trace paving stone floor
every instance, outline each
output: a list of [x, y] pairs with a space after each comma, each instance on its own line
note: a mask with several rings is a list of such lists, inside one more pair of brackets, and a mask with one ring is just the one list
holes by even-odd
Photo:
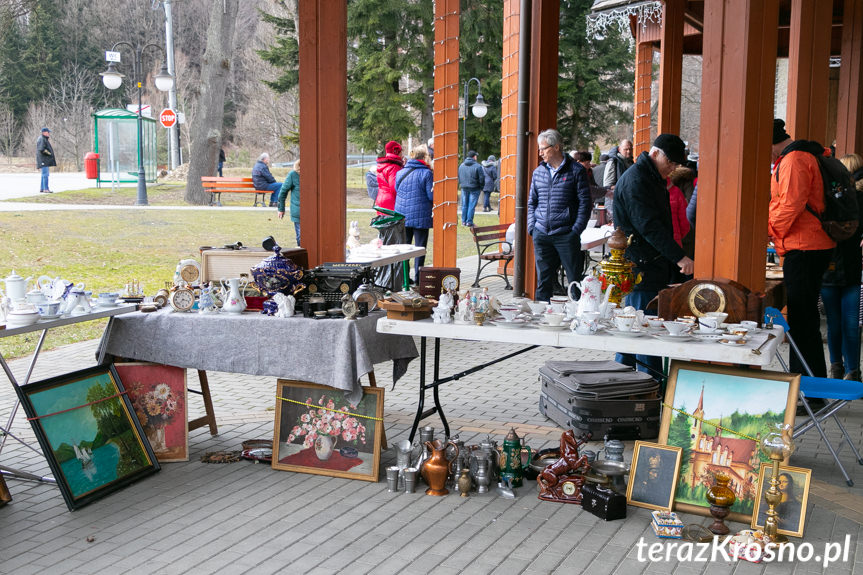
[[[850, 541], [847, 558], [825, 568], [814, 560], [767, 564], [679, 561], [673, 551], [670, 560], [647, 561], [644, 548], [639, 557], [638, 541], [655, 544], [647, 510], [629, 507], [627, 519], [605, 523], [576, 506], [538, 501], [536, 485], [529, 482], [512, 500], [493, 495], [466, 498], [387, 493], [383, 468], [395, 461], [391, 451], [383, 452], [380, 481], [375, 483], [273, 470], [268, 466], [246, 462], [218, 465], [200, 463], [202, 453], [239, 448], [243, 439], [272, 438], [275, 379], [213, 372], [210, 381], [220, 433], [212, 437], [205, 428], [190, 432], [190, 461], [164, 464], [160, 472], [74, 512], [68, 511], [56, 486], [7, 477], [13, 501], [0, 509], [0, 573], [108, 573], [252, 573], [375, 573], [563, 574], [646, 573], [863, 573], [863, 549], [857, 549], [863, 523], [863, 470], [845, 449], [843, 458], [858, 487], [848, 488], [829, 455], [812, 432], [800, 442], [792, 464], [814, 469], [804, 537], [795, 541], [810, 543], [819, 557], [826, 542]], [[489, 433], [499, 441], [512, 425], [534, 450], [557, 445], [561, 429], [538, 413], [537, 367], [550, 358], [605, 359], [609, 354], [567, 349], [539, 348], [441, 387], [441, 396], [452, 430], [468, 443], [477, 443]], [[389, 443], [407, 438], [415, 409], [419, 364], [416, 360], [393, 391], [390, 367], [382, 364], [376, 373], [379, 385], [385, 386], [385, 427]], [[514, 351], [518, 346], [459, 341], [442, 341], [444, 375]], [[41, 354], [33, 380], [92, 365], [97, 341], [86, 341]], [[41, 455], [8, 438], [0, 464], [40, 475], [51, 472]], [[863, 439], [863, 409], [856, 404], [844, 412], [843, 421], [857, 441]], [[13, 387], [4, 381], [0, 387], [0, 422], [5, 423], [14, 398]], [[36, 442], [29, 423], [19, 413], [11, 432], [32, 444]], [[204, 413], [200, 400], [190, 395], [190, 417]], [[10, 363], [17, 377], [27, 371], [26, 359]], [[687, 523], [707, 524], [707, 518], [684, 514]], [[189, 387], [196, 387], [196, 373], [189, 371]], [[440, 431], [440, 422], [431, 418], [428, 423]], [[492, 290], [502, 295], [502, 282]], [[458, 262], [469, 269], [471, 261]]]

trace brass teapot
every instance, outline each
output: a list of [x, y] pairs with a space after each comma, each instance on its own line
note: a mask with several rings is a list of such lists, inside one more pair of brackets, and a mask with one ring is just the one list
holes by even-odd
[[608, 286], [613, 286], [608, 301], [620, 306], [624, 296], [631, 292], [636, 284], [640, 283], [642, 275], [633, 271], [635, 264], [624, 257], [625, 250], [631, 244], [632, 235], [628, 239], [620, 228], [616, 228], [612, 234], [607, 244], [610, 250], [610, 255], [604, 259], [594, 268], [593, 273], [601, 282], [601, 290], [606, 290]]

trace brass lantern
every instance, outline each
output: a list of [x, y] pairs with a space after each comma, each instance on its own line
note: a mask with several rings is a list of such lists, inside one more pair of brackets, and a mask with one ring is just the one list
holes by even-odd
[[620, 307], [623, 297], [633, 290], [634, 285], [641, 281], [641, 274], [633, 272], [634, 264], [625, 258], [624, 253], [631, 241], [631, 237], [627, 238], [620, 228], [616, 228], [610, 237], [607, 244], [610, 250], [610, 255], [604, 259], [594, 268], [593, 273], [602, 283], [601, 289], [604, 291], [610, 283], [614, 285], [608, 301], [615, 303]]

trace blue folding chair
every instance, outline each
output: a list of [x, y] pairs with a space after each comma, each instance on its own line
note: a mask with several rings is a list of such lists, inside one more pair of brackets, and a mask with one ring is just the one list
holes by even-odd
[[[813, 427], [817, 429], [822, 439], [833, 457], [849, 486], [853, 486], [853, 482], [846, 471], [838, 456], [838, 452], [846, 442], [857, 459], [858, 464], [863, 465], [863, 458], [852, 441], [845, 427], [836, 415], [837, 411], [852, 401], [863, 398], [863, 382], [829, 378], [814, 377], [811, 370], [789, 332], [788, 323], [779, 310], [769, 306], [765, 311], [765, 325], [770, 323], [781, 326], [784, 330], [792, 352], [796, 354], [808, 375], [801, 375], [800, 386], [800, 398], [803, 406], [809, 417], [807, 421], [795, 425], [793, 437], [797, 438]], [[822, 422], [831, 416], [843, 435], [837, 447], [832, 445], [823, 428]], [[808, 403], [807, 399], [817, 398], [825, 400], [828, 404], [814, 413]], [[788, 367], [777, 349], [776, 355], [784, 370], [788, 372]]]

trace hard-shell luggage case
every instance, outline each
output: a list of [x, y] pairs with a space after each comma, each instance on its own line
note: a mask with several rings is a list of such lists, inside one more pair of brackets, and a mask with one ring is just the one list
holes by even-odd
[[562, 427], [572, 429], [579, 435], [589, 431], [595, 438], [604, 437], [611, 439], [629, 440], [636, 439], [646, 440], [658, 437], [661, 412], [661, 398], [610, 400], [578, 400], [568, 406], [555, 400], [543, 390], [539, 399], [539, 411]]
[[[578, 399], [608, 399], [650, 394], [658, 392], [659, 384], [652, 377], [642, 372], [631, 371], [627, 372], [583, 373], [571, 373], [567, 375], [555, 375], [554, 371], [545, 366], [539, 368], [540, 379], [544, 390], [553, 383], [564, 393]], [[559, 401], [565, 401], [562, 397]]]
[[624, 372], [629, 371], [634, 371], [632, 367], [610, 360], [595, 360], [583, 361], [561, 360], [550, 360], [545, 362], [545, 366], [557, 375], [568, 375], [574, 373]]

